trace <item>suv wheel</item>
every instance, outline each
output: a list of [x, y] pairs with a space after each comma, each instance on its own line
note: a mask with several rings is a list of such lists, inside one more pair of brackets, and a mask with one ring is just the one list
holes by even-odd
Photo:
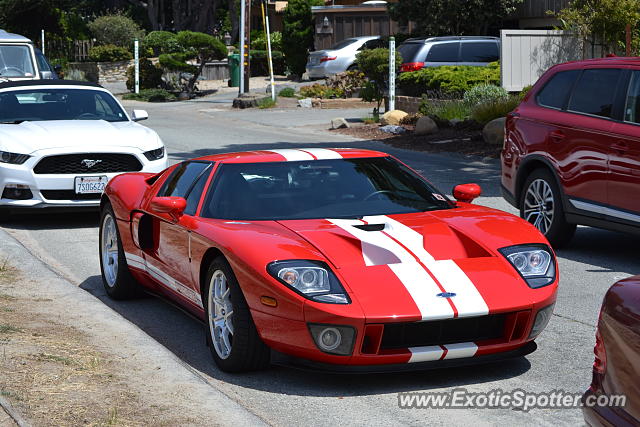
[[536, 169], [527, 178], [524, 185], [520, 202], [520, 216], [535, 226], [549, 241], [553, 247], [560, 247], [568, 243], [575, 233], [576, 225], [566, 222], [560, 191], [551, 173], [543, 169]]

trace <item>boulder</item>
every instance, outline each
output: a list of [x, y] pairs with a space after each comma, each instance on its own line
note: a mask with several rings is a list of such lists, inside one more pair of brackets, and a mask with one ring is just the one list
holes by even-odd
[[306, 98], [298, 100], [298, 106], [304, 108], [311, 108], [313, 107], [312, 100], [311, 98]]
[[333, 118], [331, 122], [331, 128], [333, 129], [350, 128], [349, 124], [345, 118]]
[[383, 132], [397, 135], [406, 133], [407, 131], [404, 127], [395, 125], [387, 125], [379, 128]]
[[437, 133], [439, 129], [435, 121], [428, 116], [424, 116], [419, 118], [416, 124], [414, 133], [417, 135], [427, 135]]
[[258, 101], [265, 97], [262, 95], [243, 94], [233, 100], [233, 108], [245, 109], [248, 108], [253, 108], [258, 106]]
[[399, 110], [393, 110], [387, 112], [382, 116], [380, 121], [383, 126], [390, 125], [399, 126], [402, 120], [402, 119], [408, 115], [406, 112]]
[[504, 136], [504, 129], [506, 118], [502, 117], [491, 121], [485, 125], [482, 131], [483, 138], [486, 143], [490, 145], [499, 146], [503, 146]]

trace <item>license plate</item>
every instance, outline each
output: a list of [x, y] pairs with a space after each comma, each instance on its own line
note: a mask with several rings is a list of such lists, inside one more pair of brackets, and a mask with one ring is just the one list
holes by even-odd
[[75, 194], [98, 194], [103, 192], [108, 182], [108, 176], [91, 176], [87, 177], [75, 177]]

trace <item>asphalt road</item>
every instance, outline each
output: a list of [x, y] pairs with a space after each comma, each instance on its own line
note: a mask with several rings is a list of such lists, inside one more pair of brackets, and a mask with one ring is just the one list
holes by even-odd
[[[3, 228], [17, 238], [33, 253], [71, 281], [92, 294], [135, 324], [203, 375], [211, 386], [221, 391], [267, 422], [276, 425], [342, 424], [347, 425], [452, 425], [535, 424], [556, 426], [582, 424], [580, 409], [534, 409], [529, 412], [510, 409], [399, 409], [397, 392], [446, 391], [452, 388], [464, 388], [473, 392], [522, 389], [535, 392], [562, 390], [578, 393], [584, 391], [590, 382], [595, 326], [602, 297], [610, 285], [621, 278], [638, 273], [636, 237], [584, 227], [580, 227], [570, 247], [559, 252], [561, 283], [554, 316], [548, 328], [538, 340], [539, 350], [525, 358], [490, 365], [406, 374], [343, 376], [322, 374], [275, 367], [267, 371], [242, 375], [226, 375], [215, 368], [204, 342], [204, 329], [200, 324], [176, 308], [154, 298], [125, 302], [113, 302], [106, 297], [102, 288], [97, 251], [97, 213], [24, 216], [3, 224]], [[152, 117], [145, 124], [160, 132], [173, 162], [217, 152], [302, 146], [365, 147], [390, 152], [420, 171], [439, 187], [448, 191], [456, 183], [476, 182], [482, 185], [484, 195], [477, 203], [516, 213], [499, 195], [499, 165], [495, 160], [485, 161], [454, 155], [436, 155], [395, 149], [378, 142], [358, 141], [324, 131], [331, 118], [345, 114], [354, 119], [364, 117], [368, 111], [266, 110], [232, 111], [221, 97], [193, 102], [169, 104], [143, 104]], [[140, 104], [128, 103], [128, 108], [141, 108]]]

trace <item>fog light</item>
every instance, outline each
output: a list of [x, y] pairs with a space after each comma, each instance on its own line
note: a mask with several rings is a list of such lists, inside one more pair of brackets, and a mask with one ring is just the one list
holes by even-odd
[[529, 339], [535, 338], [545, 329], [549, 322], [552, 316], [555, 303], [548, 306], [539, 310], [536, 316], [535, 321], [530, 334]]
[[4, 189], [2, 194], [2, 198], [8, 199], [19, 200], [27, 200], [33, 198], [33, 195], [28, 185], [18, 184], [7, 184]]
[[340, 355], [351, 355], [353, 348], [355, 333], [354, 327], [346, 326], [309, 324], [309, 328], [312, 336], [316, 344], [320, 350], [326, 353]]

